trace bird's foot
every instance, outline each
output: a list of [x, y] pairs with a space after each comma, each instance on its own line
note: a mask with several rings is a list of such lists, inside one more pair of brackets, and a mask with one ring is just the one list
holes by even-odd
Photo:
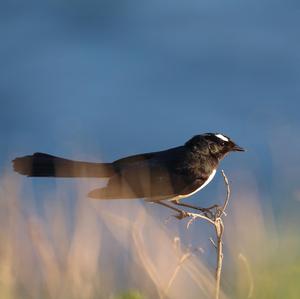
[[189, 213], [185, 211], [181, 210], [180, 212], [179, 210], [177, 215], [174, 215], [174, 217], [180, 220], [185, 218], [189, 216]]
[[212, 219], [214, 218], [214, 219], [221, 216], [222, 212], [222, 206], [215, 204], [215, 205], [205, 208], [200, 208], [204, 215]]
[[228, 215], [224, 212], [224, 207], [219, 205], [216, 205], [215, 210], [216, 217], [221, 217], [222, 215], [226, 215], [224, 216]]

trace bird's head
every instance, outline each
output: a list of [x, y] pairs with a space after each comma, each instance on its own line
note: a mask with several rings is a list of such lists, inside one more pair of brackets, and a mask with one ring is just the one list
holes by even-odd
[[204, 134], [195, 136], [188, 141], [184, 144], [194, 151], [199, 152], [203, 154], [210, 154], [214, 156], [220, 160], [227, 154], [234, 151], [246, 151], [241, 147], [239, 146], [227, 136], [220, 133], [208, 133]]

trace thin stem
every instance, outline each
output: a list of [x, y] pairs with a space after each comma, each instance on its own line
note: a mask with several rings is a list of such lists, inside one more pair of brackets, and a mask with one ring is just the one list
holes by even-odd
[[230, 189], [229, 182], [226, 175], [225, 174], [224, 170], [221, 171], [226, 187], [226, 197], [224, 203], [222, 207], [219, 211], [216, 212], [216, 217], [214, 223], [217, 240], [216, 248], [217, 254], [216, 278], [216, 282], [215, 299], [219, 299], [220, 295], [220, 291], [221, 277], [223, 261], [223, 245], [222, 238], [224, 231], [224, 224], [222, 218], [223, 215], [225, 215], [225, 210], [227, 207], [229, 201], [230, 195]]
[[[221, 278], [223, 259], [223, 244], [222, 239], [224, 231], [224, 224], [222, 219], [223, 215], [226, 216], [225, 211], [228, 205], [229, 200], [231, 192], [228, 180], [223, 169], [221, 172], [223, 177], [226, 188], [226, 195], [223, 206], [214, 205], [208, 208], [202, 208], [179, 202], [175, 200], [171, 202], [177, 205], [193, 209], [201, 212], [195, 213], [187, 212], [178, 208], [172, 206], [161, 201], [155, 202], [159, 204], [174, 210], [179, 214], [174, 217], [181, 219], [187, 217], [191, 217], [187, 224], [187, 229], [193, 221], [199, 218], [207, 221], [214, 226], [216, 235], [216, 242], [211, 237], [210, 240], [216, 250], [217, 258], [215, 276], [216, 280], [215, 295], [215, 299], [220, 299], [220, 292]], [[169, 289], [170, 285], [166, 288]], [[171, 282], [173, 280], [171, 277]]]
[[154, 203], [162, 205], [177, 212], [181, 215], [186, 213], [185, 211], [181, 210], [170, 205], [162, 201], [155, 201]]
[[217, 257], [216, 276], [216, 282], [215, 299], [219, 299], [220, 295], [221, 274], [222, 270], [223, 258], [223, 247], [222, 236], [224, 231], [224, 227], [223, 222], [221, 218], [217, 218], [215, 222], [215, 230], [217, 237], [216, 249], [217, 253]]
[[222, 175], [224, 180], [224, 182], [226, 186], [226, 196], [223, 206], [221, 210], [221, 215], [220, 215], [221, 217], [223, 213], [224, 215], [225, 210], [227, 207], [229, 200], [231, 192], [229, 184], [229, 182], [226, 175], [225, 174], [224, 170], [221, 170]]

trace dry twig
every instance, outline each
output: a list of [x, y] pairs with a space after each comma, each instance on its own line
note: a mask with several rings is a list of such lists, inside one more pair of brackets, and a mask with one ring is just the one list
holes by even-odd
[[[190, 218], [187, 224], [187, 228], [197, 219], [202, 219], [213, 225], [215, 230], [216, 236], [216, 241], [211, 238], [209, 239], [216, 250], [217, 254], [217, 260], [215, 273], [216, 281], [215, 295], [215, 299], [219, 299], [220, 295], [220, 288], [222, 268], [223, 258], [223, 244], [222, 239], [224, 231], [224, 224], [222, 219], [223, 215], [226, 216], [225, 211], [228, 205], [231, 190], [230, 189], [229, 183], [224, 171], [221, 171], [226, 188], [226, 197], [222, 206], [214, 205], [208, 208], [195, 207], [191, 205], [185, 204], [174, 201], [172, 202], [178, 206], [188, 207], [192, 209], [197, 210], [197, 213], [189, 212], [165, 203], [166, 202], [156, 202], [161, 205], [162, 205], [171, 209], [177, 213], [175, 217], [180, 220], [188, 217]], [[183, 256], [183, 260], [180, 262], [183, 263], [188, 256]], [[168, 290], [170, 286], [168, 286], [167, 289]], [[171, 279], [172, 284], [173, 279]], [[176, 277], [176, 271], [175, 272]]]

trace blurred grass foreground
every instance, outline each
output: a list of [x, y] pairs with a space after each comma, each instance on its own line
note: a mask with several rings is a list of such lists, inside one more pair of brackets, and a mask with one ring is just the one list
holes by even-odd
[[[53, 190], [41, 207], [28, 197], [28, 189], [25, 198], [22, 194], [23, 186], [14, 176], [2, 175], [0, 184], [0, 299], [27, 298], [107, 298], [111, 299], [180, 298], [212, 298], [214, 293], [214, 263], [215, 253], [208, 239], [210, 232], [207, 224], [196, 222], [187, 232], [185, 222], [174, 219], [164, 222], [171, 213], [151, 204], [146, 205], [139, 201], [94, 201], [86, 198], [87, 182], [81, 182], [71, 204], [64, 190]], [[221, 298], [300, 298], [300, 259], [299, 228], [293, 223], [286, 223], [280, 233], [276, 227], [274, 217], [269, 213], [265, 216], [259, 204], [259, 196], [253, 193], [240, 193], [238, 201], [232, 201], [225, 222], [225, 251]], [[188, 249], [187, 242], [194, 241], [200, 250]]]

